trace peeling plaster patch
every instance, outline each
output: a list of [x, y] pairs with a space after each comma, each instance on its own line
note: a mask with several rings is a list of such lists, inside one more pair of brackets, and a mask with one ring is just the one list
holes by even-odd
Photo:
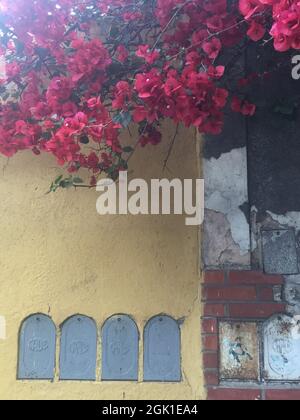
[[288, 275], [284, 276], [284, 277], [286, 281], [287, 282], [291, 282], [297, 284], [299, 284], [300, 286], [300, 274], [295, 274], [297, 275]]
[[248, 253], [250, 248], [250, 238], [249, 225], [245, 216], [243, 212], [239, 208], [231, 211], [227, 214], [227, 218], [230, 224], [231, 228], [231, 232], [234, 242], [239, 245], [241, 251], [241, 255], [244, 255]]
[[[204, 160], [205, 196], [205, 206], [206, 210], [205, 219], [205, 223], [209, 239], [205, 238], [206, 242], [215, 242], [218, 246], [211, 251], [215, 254], [215, 258], [211, 255], [214, 260], [219, 259], [226, 265], [227, 261], [225, 256], [229, 249], [235, 252], [230, 252], [228, 263], [243, 267], [242, 266], [250, 264], [250, 237], [249, 224], [243, 210], [248, 201], [247, 182], [247, 156], [246, 147], [242, 147], [223, 154], [217, 159], [213, 158]], [[218, 224], [222, 217], [218, 216], [215, 220], [210, 212], [210, 219], [207, 211], [211, 211], [223, 215], [223, 224], [225, 219], [226, 230], [226, 241], [221, 228]], [[211, 252], [206, 249], [209, 245], [205, 243], [206, 254]], [[212, 265], [210, 259], [208, 265]], [[223, 231], [225, 230], [225, 226], [223, 225]]]
[[267, 213], [271, 216], [273, 220], [277, 221], [280, 225], [285, 226], [291, 227], [295, 228], [296, 232], [300, 232], [300, 212], [288, 212], [284, 215], [280, 215], [272, 213], [271, 211], [267, 211]]
[[232, 268], [238, 268], [242, 267], [246, 269], [250, 269], [250, 255], [249, 253], [243, 256], [241, 256], [239, 247], [234, 242], [232, 237], [230, 224], [225, 215], [211, 210], [206, 210], [205, 214], [204, 233], [203, 260], [207, 268], [218, 269], [222, 267], [229, 266]]
[[214, 191], [209, 197], [206, 189], [206, 194], [205, 192], [206, 198], [205, 205], [207, 209], [209, 209], [220, 212], [224, 214], [226, 214], [230, 212], [231, 208], [231, 203], [230, 199], [225, 198], [219, 191]]

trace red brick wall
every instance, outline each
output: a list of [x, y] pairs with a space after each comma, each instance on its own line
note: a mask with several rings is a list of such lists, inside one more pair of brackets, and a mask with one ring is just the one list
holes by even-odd
[[[208, 400], [300, 400], [300, 390], [293, 389], [288, 385], [280, 384], [276, 387], [262, 382], [248, 383], [242, 379], [238, 382], [219, 382], [219, 347], [218, 324], [223, 320], [243, 322], [256, 320], [262, 321], [275, 314], [285, 312], [285, 304], [274, 300], [275, 293], [283, 284], [282, 276], [267, 275], [254, 271], [207, 271], [204, 276], [203, 293], [204, 310], [202, 322], [203, 355], [204, 371]], [[278, 387], [284, 389], [273, 389]]]

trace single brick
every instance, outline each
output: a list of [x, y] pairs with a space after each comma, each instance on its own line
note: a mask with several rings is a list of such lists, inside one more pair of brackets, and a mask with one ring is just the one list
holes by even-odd
[[261, 395], [260, 390], [237, 389], [224, 389], [219, 388], [215, 389], [209, 389], [208, 392], [208, 400], [224, 401], [245, 400], [243, 401], [255, 400], [259, 400], [261, 399]]
[[209, 319], [203, 319], [202, 322], [202, 332], [204, 333], [213, 334], [217, 334], [218, 330], [218, 326], [217, 321], [215, 318], [211, 318]]
[[285, 305], [281, 304], [271, 303], [267, 303], [249, 304], [243, 303], [245, 304], [229, 304], [229, 316], [236, 318], [267, 318], [277, 313], [281, 313], [285, 311]]
[[257, 296], [255, 287], [251, 286], [246, 286], [242, 287], [227, 287], [229, 288], [223, 287], [205, 288], [204, 293], [206, 300], [215, 301], [255, 301]]
[[290, 400], [295, 401], [299, 400], [300, 402], [300, 390], [295, 390], [289, 389], [291, 390], [285, 389], [287, 390], [267, 390], [266, 393], [266, 400]]
[[271, 287], [262, 287], [258, 289], [258, 300], [265, 301], [269, 301], [273, 302], [274, 300], [274, 296], [273, 287], [269, 286]]
[[271, 284], [269, 285], [283, 284], [283, 277], [279, 275], [266, 275], [262, 272], [256, 271], [233, 271], [229, 273], [229, 283], [234, 284], [257, 284], [266, 285]]
[[203, 335], [203, 350], [213, 351], [217, 351], [218, 349], [218, 335]]
[[207, 317], [211, 316], [214, 317], [224, 317], [225, 315], [225, 310], [224, 305], [220, 304], [205, 304], [204, 309], [204, 316]]
[[207, 369], [217, 369], [219, 364], [218, 357], [218, 353], [203, 353], [203, 360], [204, 368]]
[[204, 274], [204, 280], [205, 284], [220, 284], [224, 283], [225, 278], [225, 274], [224, 271], [206, 271]]
[[204, 375], [205, 379], [205, 383], [206, 385], [215, 386], [219, 384], [219, 381], [218, 370], [205, 370]]

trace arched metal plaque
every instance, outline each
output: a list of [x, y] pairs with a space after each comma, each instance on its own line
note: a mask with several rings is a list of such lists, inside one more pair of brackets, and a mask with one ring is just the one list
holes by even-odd
[[150, 381], [173, 382], [178, 382], [181, 380], [180, 345], [180, 329], [178, 323], [172, 318], [168, 316], [156, 316], [149, 321], [146, 326], [144, 332], [144, 381]]
[[105, 323], [102, 330], [102, 380], [126, 380], [130, 381], [138, 380], [138, 346], [139, 334], [136, 324], [129, 316], [123, 315], [117, 315], [108, 319]]
[[41, 314], [36, 314], [26, 319], [23, 323], [20, 330], [19, 353], [18, 375], [18, 379], [39, 379], [50, 380], [54, 379], [56, 343], [56, 328], [52, 320], [48, 316]]
[[90, 318], [80, 315], [76, 315], [64, 322], [62, 326], [61, 338], [60, 361], [60, 380], [96, 380], [96, 365], [97, 343], [97, 328], [95, 322]]
[[298, 381], [300, 380], [300, 344], [299, 319], [296, 317], [291, 317], [284, 314], [282, 315], [276, 315], [272, 317], [264, 323], [264, 376], [266, 380], [275, 380]]

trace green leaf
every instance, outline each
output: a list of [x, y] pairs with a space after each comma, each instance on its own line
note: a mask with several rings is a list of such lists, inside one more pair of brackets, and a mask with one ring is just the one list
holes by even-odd
[[72, 187], [73, 185], [73, 184], [72, 180], [68, 179], [63, 180], [61, 181], [59, 186], [62, 188], [67, 189]]
[[132, 116], [130, 112], [127, 112], [122, 114], [123, 116], [123, 124], [121, 124], [125, 127], [129, 127], [127, 126], [130, 124], [132, 120]]
[[109, 36], [113, 38], [117, 36], [119, 33], [120, 32], [118, 27], [116, 26], [112, 26], [112, 28], [110, 30]]
[[62, 179], [63, 179], [63, 175], [61, 175], [55, 179], [54, 184], [59, 184]]
[[82, 184], [83, 182], [83, 180], [79, 177], [74, 177], [73, 180], [73, 184]]
[[123, 152], [126, 153], [130, 153], [134, 151], [134, 148], [130, 146], [127, 146], [123, 148]]
[[49, 190], [47, 194], [51, 192], [56, 192], [59, 188], [68, 189], [72, 187], [74, 187], [79, 184], [83, 184], [84, 181], [79, 177], [74, 177], [70, 176], [64, 179], [63, 180], [63, 175], [60, 175], [60, 176], [56, 178], [54, 182], [52, 182], [52, 183]]
[[113, 118], [113, 121], [119, 124], [120, 124], [125, 128], [127, 128], [131, 122], [132, 121], [132, 117], [130, 112], [125, 112], [117, 115]]
[[49, 193], [54, 192], [54, 184], [52, 183], [49, 189], [46, 194], [51, 194]]

